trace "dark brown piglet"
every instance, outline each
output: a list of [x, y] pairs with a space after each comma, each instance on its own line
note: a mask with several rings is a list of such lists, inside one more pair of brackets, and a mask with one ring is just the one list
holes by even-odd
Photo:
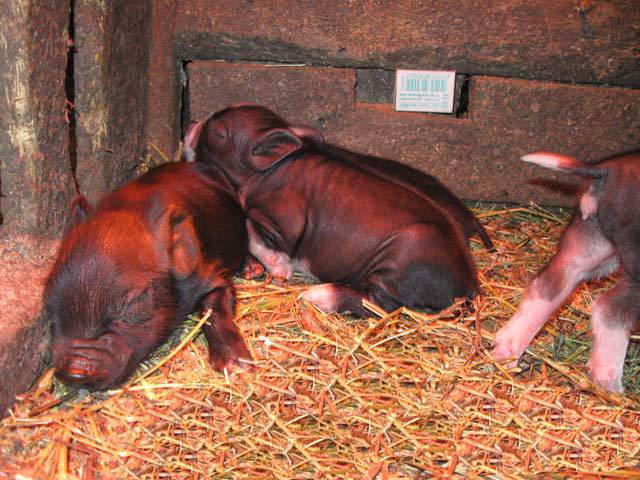
[[204, 121], [191, 124], [185, 139], [186, 158], [219, 167], [234, 185], [248, 217], [249, 249], [274, 276], [290, 278], [294, 271], [310, 274], [327, 284], [311, 287], [301, 296], [325, 311], [349, 311], [358, 315], [366, 315], [362, 300], [367, 298], [389, 311], [403, 305], [415, 308], [438, 310], [450, 305], [456, 297], [472, 297], [478, 288], [474, 265], [465, 243], [465, 234], [485, 232], [475, 218], [456, 197], [434, 178], [409, 169], [394, 169], [395, 162], [350, 152], [326, 144], [315, 129], [291, 125], [266, 108], [252, 105], [241, 105], [219, 111]]
[[233, 320], [235, 305], [234, 288], [229, 278], [240, 266], [247, 254], [247, 237], [244, 215], [225, 179], [208, 166], [200, 164], [170, 163], [155, 169], [107, 196], [93, 209], [82, 195], [74, 201], [57, 260], [47, 281], [44, 298], [46, 312], [52, 323], [52, 357], [56, 375], [67, 384], [95, 389], [102, 389], [118, 385], [130, 376], [140, 362], [151, 354], [192, 311], [212, 309], [212, 315], [203, 328], [208, 342], [211, 364], [217, 371], [251, 357]]

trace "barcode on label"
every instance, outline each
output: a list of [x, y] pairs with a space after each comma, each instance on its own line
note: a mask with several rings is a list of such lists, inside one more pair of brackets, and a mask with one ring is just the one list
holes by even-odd
[[445, 92], [447, 83], [446, 79], [428, 78], [405, 78], [402, 79], [402, 90], [408, 92]]
[[413, 111], [447, 113], [451, 113], [453, 109], [455, 78], [455, 71], [398, 70], [396, 74], [395, 104], [398, 111]]

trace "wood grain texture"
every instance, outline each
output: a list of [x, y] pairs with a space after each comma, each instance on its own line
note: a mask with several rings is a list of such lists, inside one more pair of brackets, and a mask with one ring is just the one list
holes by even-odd
[[217, 62], [199, 61], [189, 64], [188, 71], [190, 82], [189, 95], [191, 119], [200, 119], [229, 105], [240, 103], [254, 103], [270, 105], [284, 117], [295, 118], [297, 122], [307, 123], [322, 128], [329, 120], [351, 109], [355, 103], [356, 76], [354, 70], [341, 68], [328, 68], [271, 66], [255, 64], [242, 64], [219, 61]]
[[2, 267], [0, 278], [0, 378], [4, 379], [0, 384], [0, 419], [8, 408], [14, 404], [16, 394], [24, 393], [32, 384], [38, 374], [49, 360], [50, 329], [49, 320], [42, 312], [42, 296], [47, 275], [53, 263], [59, 242], [38, 236], [19, 234], [8, 236], [0, 234], [0, 263]]
[[73, 195], [73, 180], [68, 160], [68, 126], [65, 120], [65, 93], [64, 86], [67, 51], [66, 34], [70, 3], [62, 1], [20, 0], [5, 3], [0, 21], [0, 90], [0, 170], [1, 184], [0, 211], [3, 218], [1, 232], [56, 234], [64, 222], [68, 205]]
[[180, 60], [174, 55], [173, 39], [175, 19], [175, 0], [152, 1], [150, 21], [151, 35], [149, 46], [149, 67], [147, 80], [148, 110], [148, 118], [146, 126], [146, 138], [148, 146], [152, 151], [156, 148], [172, 158], [177, 151], [181, 134], [180, 125], [180, 117], [181, 103], [180, 92], [182, 87], [179, 68]]
[[271, 61], [325, 65], [395, 69], [410, 68], [454, 69], [461, 73], [525, 78], [580, 83], [602, 83], [639, 88], [640, 84], [640, 9], [636, 0], [610, 1], [603, 0], [577, 1], [517, 0], [403, 1], [365, 0], [354, 2], [280, 0], [243, 2], [232, 0], [217, 1], [194, 0], [176, 3], [175, 32], [176, 51], [182, 58]]
[[77, 51], [74, 57], [77, 121], [77, 159], [76, 176], [81, 192], [94, 202], [130, 178], [145, 149], [145, 129], [147, 117], [147, 82], [150, 3], [145, 0], [130, 2], [123, 0], [114, 0], [107, 2], [97, 2], [90, 0], [78, 0], [75, 5], [75, 22]]

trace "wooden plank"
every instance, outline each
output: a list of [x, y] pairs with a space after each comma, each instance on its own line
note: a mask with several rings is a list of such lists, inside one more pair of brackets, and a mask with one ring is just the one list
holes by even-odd
[[640, 88], [638, 57], [640, 45], [640, 11], [637, 0], [610, 1], [604, 0], [494, 0], [487, 2], [464, 0], [453, 2], [447, 0], [387, 2], [368, 0], [353, 2], [277, 0], [253, 2], [194, 0], [187, 2], [177, 2], [175, 22], [175, 51], [179, 58], [265, 61], [389, 69], [404, 68], [454, 69], [461, 73], [514, 77], [580, 83], [602, 83]]
[[68, 205], [73, 195], [73, 181], [68, 158], [68, 126], [65, 120], [65, 70], [67, 55], [66, 36], [70, 2], [46, 0], [15, 0], [2, 3], [0, 22], [0, 209], [3, 218], [0, 227], [0, 418], [14, 402], [16, 394], [27, 390], [43, 367], [47, 356], [49, 320], [40, 314], [42, 290], [56, 244], [42, 239], [41, 235], [57, 236], [64, 222]]
[[92, 0], [78, 0], [75, 4], [75, 40], [78, 47], [75, 56], [75, 104], [78, 115], [76, 128], [77, 148], [76, 176], [81, 192], [94, 202], [132, 176], [135, 167], [140, 161], [146, 146], [145, 128], [147, 116], [147, 79], [149, 30], [148, 26], [150, 9], [148, 1], [130, 2], [123, 0], [114, 0], [107, 2], [96, 2]]
[[333, 117], [352, 108], [355, 101], [356, 76], [354, 71], [349, 69], [301, 67], [297, 66], [271, 66], [260, 64], [239, 64], [220, 61], [215, 62], [200, 61], [190, 63], [188, 67], [189, 81], [189, 104], [192, 119], [204, 118], [211, 113], [232, 104], [243, 103], [253, 103], [269, 105], [283, 116], [321, 128]]
[[66, 35], [70, 4], [64, 1], [18, 0], [5, 3], [0, 20], [0, 59], [1, 64], [0, 83], [0, 168], [1, 184], [0, 211], [3, 217], [0, 233], [4, 234], [20, 232], [56, 234], [64, 223], [68, 205], [74, 193], [73, 180], [68, 158], [68, 126], [65, 120], [65, 91], [64, 86], [67, 48]]
[[181, 64], [174, 56], [173, 49], [173, 34], [175, 18], [175, 0], [153, 1], [150, 20], [151, 26], [149, 49], [149, 68], [147, 82], [148, 108], [148, 118], [146, 126], [147, 142], [153, 155], [155, 147], [171, 159], [177, 151], [181, 133], [180, 126], [181, 100], [180, 95], [182, 87]]
[[529, 151], [541, 149], [564, 152], [582, 159], [597, 159], [616, 153], [640, 148], [640, 90], [607, 87], [583, 86], [546, 82], [534, 82], [522, 80], [487, 77], [477, 77], [471, 81], [469, 114], [474, 123], [485, 131], [495, 132], [495, 137], [508, 137], [502, 142], [492, 144], [513, 145], [513, 152], [518, 156]]
[[30, 235], [15, 235], [3, 236], [0, 246], [0, 263], [2, 267], [0, 278], [0, 378], [6, 379], [0, 383], [0, 419], [4, 414], [7, 408], [13, 405], [16, 395], [27, 390], [49, 360], [50, 324], [51, 319], [42, 314], [42, 299], [45, 281], [53, 263], [58, 246], [58, 241]]

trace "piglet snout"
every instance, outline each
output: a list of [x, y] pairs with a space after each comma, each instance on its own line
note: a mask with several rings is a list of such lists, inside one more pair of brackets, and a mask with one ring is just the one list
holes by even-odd
[[98, 356], [94, 355], [95, 352], [87, 351], [89, 352], [77, 352], [64, 354], [57, 362], [55, 374], [58, 379], [70, 386], [80, 388], [95, 388], [107, 382], [109, 378], [109, 373], [104, 364]]
[[56, 376], [59, 380], [68, 385], [79, 388], [91, 388], [104, 381], [105, 377], [98, 376], [96, 371], [87, 369], [72, 367], [71, 367], [56, 371]]
[[131, 356], [131, 349], [115, 334], [106, 334], [96, 339], [77, 339], [61, 338], [55, 339], [52, 348], [52, 356], [56, 377], [70, 387], [95, 389], [104, 388], [118, 383], [126, 373]]

